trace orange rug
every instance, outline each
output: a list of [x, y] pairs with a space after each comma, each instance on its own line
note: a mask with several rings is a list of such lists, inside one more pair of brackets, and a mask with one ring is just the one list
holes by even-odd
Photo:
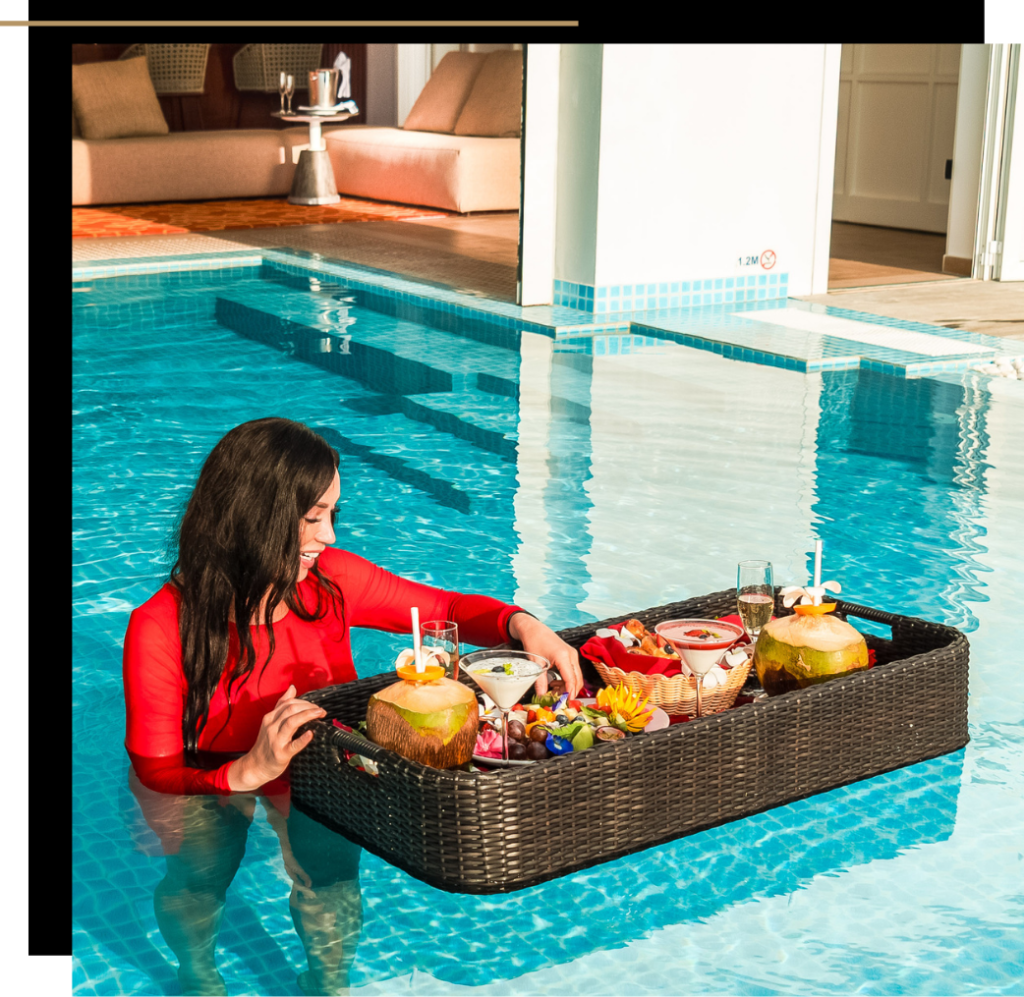
[[311, 206], [293, 205], [282, 199], [229, 200], [116, 206], [104, 208], [72, 208], [72, 238], [107, 236], [147, 235], [380, 220], [399, 220], [430, 217], [448, 217], [451, 213], [442, 210], [376, 202], [354, 198], [343, 198], [334, 205]]

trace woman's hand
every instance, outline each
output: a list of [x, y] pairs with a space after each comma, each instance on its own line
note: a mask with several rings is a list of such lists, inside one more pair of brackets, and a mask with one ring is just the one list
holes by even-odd
[[[576, 698], [582, 689], [583, 681], [577, 651], [555, 634], [552, 630], [535, 618], [525, 613], [515, 613], [509, 620], [508, 627], [510, 635], [522, 643], [524, 650], [540, 655], [550, 660], [565, 681], [566, 689], [570, 699]], [[547, 690], [547, 674], [543, 673], [537, 680], [536, 689], [538, 695], [543, 695]]]
[[252, 792], [283, 773], [294, 756], [309, 744], [313, 737], [313, 731], [308, 731], [293, 740], [296, 730], [305, 723], [325, 716], [327, 711], [306, 701], [295, 698], [296, 687], [291, 684], [278, 701], [272, 711], [264, 716], [256, 743], [247, 754], [233, 762], [227, 772], [229, 788], [237, 792]]

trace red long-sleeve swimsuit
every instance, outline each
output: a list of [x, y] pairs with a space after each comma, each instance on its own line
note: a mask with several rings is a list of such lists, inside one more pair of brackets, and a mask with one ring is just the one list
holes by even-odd
[[[199, 737], [199, 751], [240, 754], [254, 746], [262, 719], [292, 683], [300, 697], [313, 690], [356, 679], [348, 628], [365, 627], [392, 632], [409, 632], [411, 606], [418, 606], [421, 620], [450, 620], [458, 623], [460, 642], [490, 647], [509, 640], [508, 620], [520, 608], [485, 596], [460, 594], [405, 580], [349, 552], [328, 548], [319, 557], [319, 571], [338, 585], [344, 600], [343, 611], [328, 611], [322, 620], [306, 622], [291, 612], [273, 626], [277, 649], [267, 663], [268, 640], [265, 626], [251, 627], [257, 665], [242, 683], [234, 682], [229, 705], [227, 681], [237, 663], [239, 646], [234, 624], [230, 625], [228, 661], [210, 704], [209, 718]], [[142, 785], [166, 794], [230, 794], [227, 778], [230, 761], [211, 771], [185, 765], [182, 723], [187, 686], [182, 666], [178, 619], [179, 593], [169, 582], [131, 614], [124, 645], [123, 673], [126, 708], [126, 749]], [[297, 594], [306, 607], [315, 608], [317, 580], [311, 575], [297, 585]]]

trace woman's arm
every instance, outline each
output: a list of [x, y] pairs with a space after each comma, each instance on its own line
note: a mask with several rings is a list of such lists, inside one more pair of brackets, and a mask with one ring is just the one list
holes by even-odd
[[245, 755], [210, 771], [185, 765], [182, 720], [186, 687], [180, 661], [180, 645], [176, 622], [163, 617], [170, 615], [141, 609], [132, 614], [125, 640], [123, 669], [126, 710], [126, 749], [142, 785], [159, 792], [184, 795], [252, 792], [281, 775], [294, 755], [311, 741], [311, 731], [293, 741], [294, 732], [305, 722], [325, 715], [324, 709], [297, 698], [292, 685], [263, 719], [255, 744]]
[[185, 766], [182, 730], [185, 684], [180, 661], [180, 644], [176, 619], [170, 617], [166, 606], [153, 609], [147, 605], [132, 612], [125, 638], [123, 658], [123, 676], [126, 712], [125, 746], [140, 781], [149, 788], [159, 792], [178, 794], [223, 794], [231, 792], [226, 779], [230, 763], [209, 771]]
[[[410, 607], [417, 605], [421, 621], [436, 619], [451, 620], [458, 625], [460, 642], [486, 647], [514, 640], [522, 641], [524, 649], [548, 658], [566, 681], [567, 691], [575, 697], [583, 685], [577, 652], [546, 626], [519, 607], [485, 596], [451, 592], [401, 578], [349, 552], [337, 552], [341, 559], [330, 558], [320, 566], [330, 572], [344, 592], [350, 625], [367, 627], [394, 632], [410, 632]], [[539, 685], [546, 689], [546, 682], [542, 680]]]

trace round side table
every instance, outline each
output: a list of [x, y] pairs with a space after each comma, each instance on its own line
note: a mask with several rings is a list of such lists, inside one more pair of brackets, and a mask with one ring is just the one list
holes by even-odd
[[303, 113], [291, 113], [276, 111], [271, 115], [289, 123], [309, 123], [309, 148], [301, 151], [293, 179], [292, 189], [288, 198], [289, 203], [304, 205], [320, 205], [336, 203], [340, 200], [332, 165], [322, 137], [321, 125], [339, 123], [353, 116], [350, 112], [330, 115]]

